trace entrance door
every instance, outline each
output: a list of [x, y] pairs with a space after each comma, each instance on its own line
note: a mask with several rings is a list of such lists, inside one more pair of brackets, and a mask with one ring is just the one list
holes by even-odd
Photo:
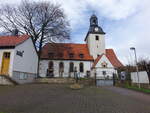
[[9, 70], [10, 58], [10, 52], [4, 52], [3, 55], [2, 63], [1, 72], [2, 75], [8, 75]]

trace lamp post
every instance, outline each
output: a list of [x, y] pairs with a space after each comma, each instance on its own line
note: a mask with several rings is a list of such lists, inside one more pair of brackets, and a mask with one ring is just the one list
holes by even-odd
[[136, 50], [135, 47], [131, 47], [130, 50], [133, 50], [135, 55], [135, 59], [136, 67], [137, 74], [138, 82], [138, 87], [140, 88], [139, 73], [137, 60]]

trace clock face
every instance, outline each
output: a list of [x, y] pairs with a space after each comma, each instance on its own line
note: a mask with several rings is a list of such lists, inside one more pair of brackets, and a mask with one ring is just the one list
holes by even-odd
[[98, 31], [98, 27], [95, 27], [94, 31], [95, 29], [96, 33]]

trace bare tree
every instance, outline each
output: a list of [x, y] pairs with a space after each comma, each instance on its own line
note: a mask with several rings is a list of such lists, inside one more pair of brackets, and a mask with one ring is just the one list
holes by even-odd
[[70, 27], [63, 10], [62, 11], [61, 6], [56, 4], [56, 5], [49, 2], [36, 2], [25, 0], [24, 0], [17, 6], [11, 6], [7, 4], [1, 7], [0, 8], [0, 28], [4, 30], [5, 32], [9, 33], [13, 32], [14, 29], [17, 29], [20, 34], [26, 34], [30, 35], [38, 51], [38, 54], [40, 60], [41, 51], [42, 47], [44, 44], [53, 40], [56, 39], [60, 40], [69, 39], [70, 31]]

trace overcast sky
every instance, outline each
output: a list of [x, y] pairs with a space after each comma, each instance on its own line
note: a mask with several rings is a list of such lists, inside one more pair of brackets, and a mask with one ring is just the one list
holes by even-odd
[[[150, 0], [48, 0], [51, 2], [57, 3], [61, 4], [71, 24], [72, 31], [71, 34], [71, 38], [72, 38], [71, 42], [76, 43], [84, 43], [84, 39], [88, 30], [89, 26], [89, 19], [93, 12], [96, 14], [99, 19], [99, 23], [100, 25], [106, 33], [106, 48], [113, 48], [115, 51], [119, 59], [125, 64], [134, 60], [134, 55], [132, 51], [128, 49], [133, 46], [136, 48], [138, 57], [150, 57]], [[1, 5], [2, 4], [6, 3], [13, 4], [20, 4], [18, 3], [22, 0], [0, 0]]]

